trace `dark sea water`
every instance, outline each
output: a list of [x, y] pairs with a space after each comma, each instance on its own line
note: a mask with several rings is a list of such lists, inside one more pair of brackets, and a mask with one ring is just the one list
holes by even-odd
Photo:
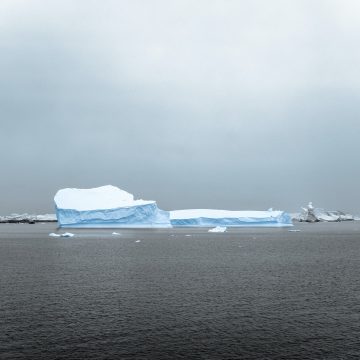
[[[360, 359], [360, 222], [330, 224], [296, 224], [300, 232], [290, 232], [286, 229], [232, 229], [226, 234], [209, 233], [205, 230], [194, 229], [168, 230], [70, 230], [77, 235], [72, 238], [52, 238], [47, 235], [57, 229], [55, 224], [18, 225], [0, 224], [0, 359]], [[112, 236], [112, 231], [120, 232], [122, 236]]]

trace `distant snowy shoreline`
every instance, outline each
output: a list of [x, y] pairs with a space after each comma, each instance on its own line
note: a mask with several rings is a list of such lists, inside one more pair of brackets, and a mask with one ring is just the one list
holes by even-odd
[[55, 214], [50, 214], [38, 215], [30, 214], [24, 213], [26, 214], [13, 214], [4, 216], [0, 216], [0, 223], [25, 223], [32, 224], [46, 222], [57, 222], [57, 219]]

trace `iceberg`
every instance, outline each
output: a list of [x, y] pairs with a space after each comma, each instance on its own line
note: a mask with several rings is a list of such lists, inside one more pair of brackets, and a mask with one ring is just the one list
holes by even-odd
[[155, 201], [135, 200], [133, 195], [114, 186], [107, 185], [95, 188], [87, 189], [68, 188], [59, 190], [54, 197], [56, 213], [59, 227], [76, 228], [134, 228], [171, 227], [169, 212], [165, 211], [159, 209]]
[[170, 212], [170, 218], [171, 224], [175, 227], [286, 227], [293, 226], [290, 215], [282, 211], [274, 211], [270, 209], [267, 211], [233, 211], [223, 210], [201, 209], [192, 209], [188, 210], [176, 210]]
[[95, 188], [87, 189], [68, 188], [59, 190], [54, 197], [57, 218], [59, 227], [72, 228], [159, 228], [182, 227], [205, 227], [216, 228], [215, 232], [227, 227], [280, 227], [293, 226], [290, 215], [282, 211], [274, 211], [270, 209], [266, 211], [235, 211], [204, 209], [178, 210], [169, 212], [158, 209], [156, 201], [135, 200], [133, 195], [114, 186], [108, 185]]

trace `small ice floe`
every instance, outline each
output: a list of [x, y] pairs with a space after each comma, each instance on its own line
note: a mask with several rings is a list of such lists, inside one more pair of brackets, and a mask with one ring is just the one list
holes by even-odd
[[72, 233], [67, 232], [62, 234], [50, 233], [49, 236], [52, 237], [72, 237], [75, 235]]
[[52, 237], [61, 237], [61, 235], [59, 234], [54, 233], [50, 233], [49, 236]]
[[187, 237], [191, 237], [191, 235], [189, 234], [184, 235]]
[[117, 236], [121, 235], [121, 234], [117, 232], [113, 232], [112, 235]]
[[139, 243], [141, 242], [141, 240], [137, 240], [134, 242]]
[[217, 227], [208, 230], [208, 232], [217, 233], [221, 233], [226, 232], [227, 228], [228, 227], [215, 226]]
[[288, 230], [288, 232], [299, 232], [302, 230], [296, 229], [292, 229]]
[[62, 234], [61, 233], [61, 237], [72, 237], [75, 235], [72, 233], [67, 232]]

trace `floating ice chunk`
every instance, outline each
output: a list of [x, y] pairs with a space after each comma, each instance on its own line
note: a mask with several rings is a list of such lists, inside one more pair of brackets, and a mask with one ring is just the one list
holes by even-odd
[[188, 234], [184, 235], [187, 237], [191, 237], [193, 235]]
[[137, 240], [134, 242], [139, 243], [141, 242], [141, 240]]
[[299, 232], [302, 230], [296, 229], [291, 229], [287, 231], [291, 232]]
[[73, 237], [74, 235], [75, 234], [68, 232], [64, 232], [66, 233], [61, 234], [61, 237]]
[[208, 230], [208, 232], [217, 233], [221, 233], [226, 232], [227, 228], [226, 227], [216, 226], [217, 227]]
[[62, 234], [50, 233], [49, 236], [52, 237], [72, 237], [75, 235], [72, 233], [66, 232]]
[[112, 235], [117, 236], [121, 235], [121, 234], [117, 232], [113, 232]]

